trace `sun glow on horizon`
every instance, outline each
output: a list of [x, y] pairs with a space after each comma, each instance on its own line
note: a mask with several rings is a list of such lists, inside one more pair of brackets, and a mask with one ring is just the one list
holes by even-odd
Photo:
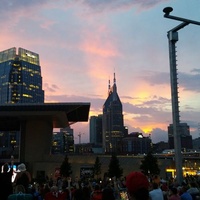
[[147, 127], [143, 127], [145, 128], [141, 128], [145, 134], [150, 134], [152, 132], [153, 128]]

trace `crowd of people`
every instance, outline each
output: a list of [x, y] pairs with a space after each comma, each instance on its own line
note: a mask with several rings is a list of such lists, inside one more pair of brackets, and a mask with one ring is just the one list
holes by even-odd
[[[6, 163], [2, 166], [2, 170], [0, 174], [0, 200], [5, 200], [9, 199], [12, 200], [14, 198], [13, 193], [19, 193], [28, 194], [29, 192], [29, 187], [31, 183], [31, 177], [30, 173], [26, 170], [26, 167], [24, 163], [21, 163], [18, 167], [17, 171], [14, 172], [13, 166], [13, 158], [11, 161], [11, 164]], [[15, 173], [16, 175], [13, 181], [13, 175]], [[23, 187], [23, 191], [22, 189]]]
[[71, 177], [58, 177], [56, 180], [48, 179], [44, 182], [37, 183], [32, 181], [30, 173], [28, 172], [24, 163], [18, 164], [17, 174], [14, 180], [12, 181], [13, 170], [11, 162], [11, 166], [7, 163], [2, 166], [2, 171], [0, 174], [0, 200], [76, 200], [196, 200], [200, 199], [200, 178], [197, 176], [186, 176], [181, 184], [177, 184], [174, 179], [164, 180], [157, 175], [146, 176], [141, 172], [138, 171], [132, 172], [125, 177], [117, 179], [115, 177], [111, 178], [105, 176], [103, 180], [87, 179], [79, 179], [77, 176], [73, 181]]

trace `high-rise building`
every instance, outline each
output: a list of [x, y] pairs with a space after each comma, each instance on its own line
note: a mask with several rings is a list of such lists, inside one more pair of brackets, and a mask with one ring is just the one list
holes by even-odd
[[105, 153], [111, 153], [115, 152], [116, 153], [120, 152], [121, 148], [120, 145], [121, 141], [124, 136], [125, 130], [123, 118], [123, 115], [122, 104], [118, 95], [117, 90], [115, 75], [115, 72], [114, 74], [114, 82], [112, 87], [110, 87], [110, 82], [109, 80], [108, 91], [108, 96], [103, 106], [103, 115], [102, 122], [103, 128], [102, 126], [103, 132], [103, 146]]
[[13, 103], [44, 103], [44, 92], [42, 89], [42, 82], [41, 69], [39, 61], [39, 56], [38, 54], [22, 48], [19, 48], [17, 54], [17, 49], [14, 47], [1, 52], [0, 53], [0, 104]]
[[73, 129], [72, 129], [68, 127], [66, 128], [62, 128], [61, 127], [60, 132], [54, 132], [53, 135], [52, 144], [52, 148], [51, 153], [54, 154], [59, 154], [74, 153], [74, 140]]
[[90, 143], [92, 143], [96, 146], [102, 146], [102, 115], [97, 115], [99, 116], [91, 116], [90, 119]]
[[[180, 123], [178, 127], [177, 128], [177, 132], [180, 136], [181, 140], [181, 146], [182, 150], [185, 149], [192, 149], [193, 147], [192, 140], [192, 136], [190, 134], [190, 129], [187, 123]], [[169, 147], [170, 149], [174, 149], [174, 139], [173, 128], [173, 124], [170, 124], [168, 127], [168, 137]]]
[[[30, 103], [44, 103], [44, 92], [42, 89], [42, 84], [41, 69], [39, 61], [39, 54], [20, 48], [18, 50], [14, 47], [0, 52], [0, 104]], [[20, 132], [16, 130], [10, 131], [4, 131], [0, 130], [0, 153], [5, 157], [10, 157], [10, 155], [14, 155], [15, 158], [18, 158], [19, 154]]]

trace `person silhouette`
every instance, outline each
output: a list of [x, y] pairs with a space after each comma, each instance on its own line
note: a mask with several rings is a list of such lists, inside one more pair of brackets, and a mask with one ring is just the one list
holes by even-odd
[[3, 200], [7, 200], [8, 196], [13, 193], [12, 181], [13, 169], [13, 161], [11, 161], [11, 165], [10, 165], [7, 163], [5, 163], [2, 167], [2, 172], [0, 174], [0, 199]]
[[31, 177], [30, 173], [26, 170], [26, 167], [24, 163], [22, 163], [19, 165], [18, 166], [19, 173], [18, 171], [17, 174], [15, 178], [14, 183], [17, 185], [23, 185], [25, 189], [26, 194], [28, 191], [29, 184], [31, 183]]

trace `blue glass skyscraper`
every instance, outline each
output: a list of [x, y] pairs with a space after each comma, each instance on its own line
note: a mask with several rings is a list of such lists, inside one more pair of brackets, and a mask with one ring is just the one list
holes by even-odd
[[7, 50], [0, 52], [0, 104], [13, 103], [44, 103], [44, 90], [42, 90], [42, 82], [41, 69], [39, 61], [39, 56], [38, 54], [22, 48], [19, 48], [17, 54], [17, 49], [14, 47]]
[[[38, 54], [22, 48], [17, 49], [14, 47], [0, 52], [0, 105], [10, 104], [33, 103], [44, 103], [44, 92], [42, 89], [42, 82], [41, 69], [39, 61], [39, 56]], [[2, 158], [9, 158], [10, 155], [14, 155], [15, 159], [19, 158], [19, 140], [20, 134], [19, 130], [11, 130], [5, 131], [0, 130], [0, 154]], [[12, 127], [9, 128], [12, 129]]]

